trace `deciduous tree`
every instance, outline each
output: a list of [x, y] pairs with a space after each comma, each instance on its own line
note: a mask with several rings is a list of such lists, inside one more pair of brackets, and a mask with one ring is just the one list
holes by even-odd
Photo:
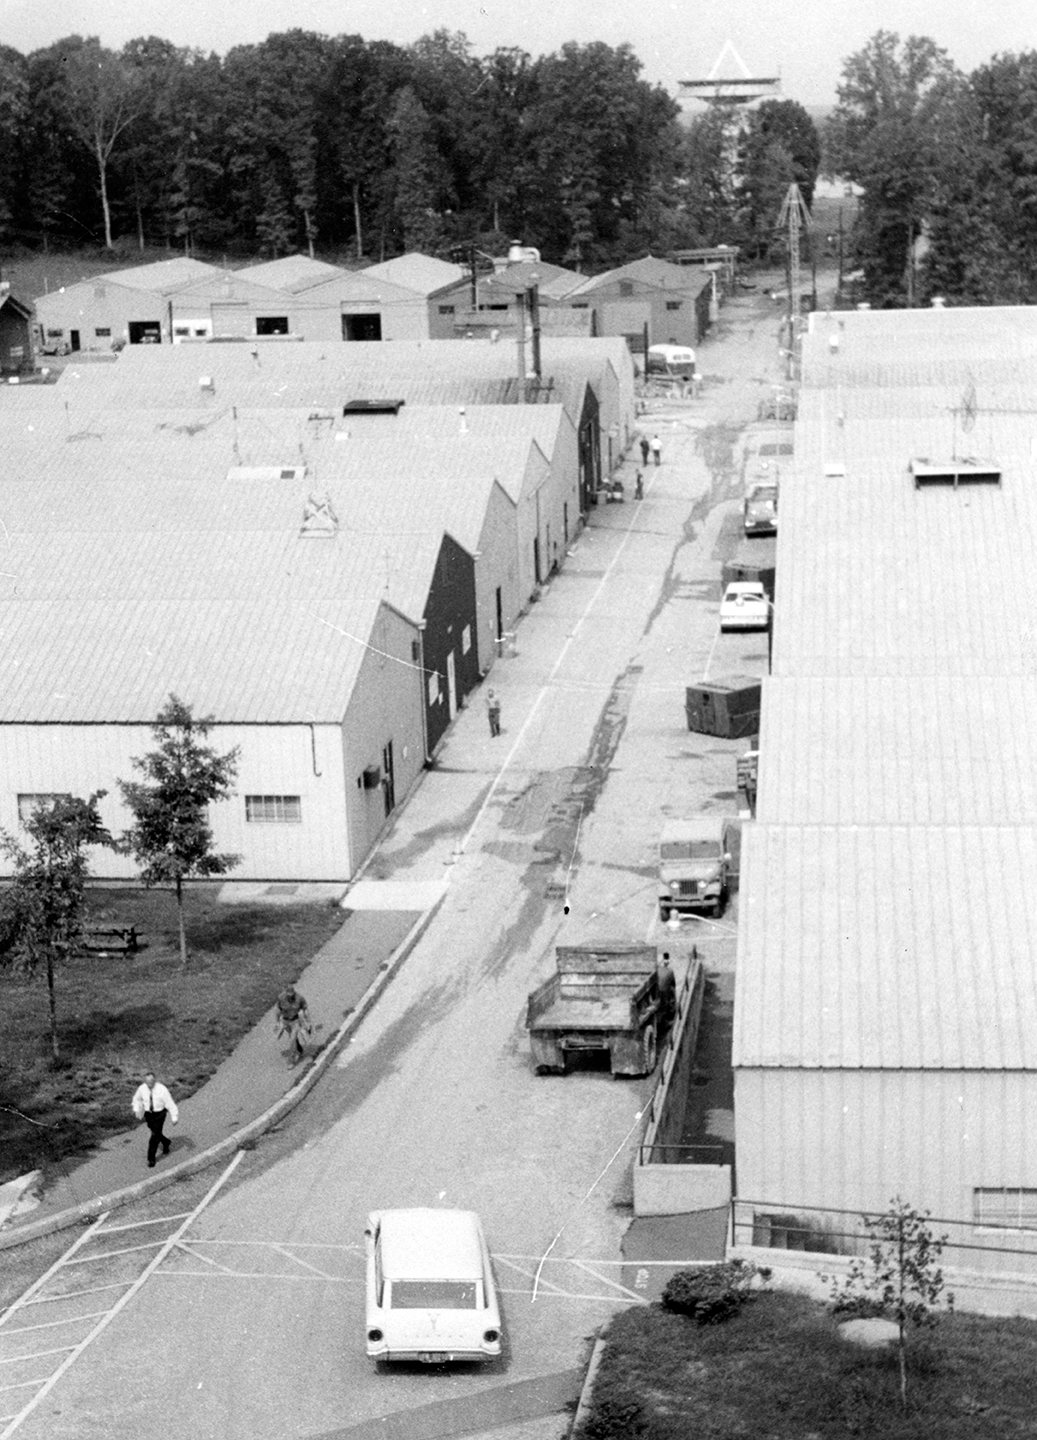
[[134, 825], [121, 837], [120, 846], [136, 859], [144, 886], [172, 886], [177, 904], [181, 966], [187, 968], [188, 958], [183, 901], [184, 881], [224, 874], [240, 862], [239, 855], [215, 852], [207, 806], [228, 796], [237, 770], [238, 749], [221, 755], [203, 743], [212, 726], [212, 717], [195, 719], [190, 706], [172, 694], [158, 716], [152, 730], [157, 748], [131, 762], [144, 781], [118, 781], [122, 795], [134, 818]]
[[[907, 1328], [933, 1327], [938, 1321], [938, 1306], [944, 1291], [944, 1277], [938, 1262], [947, 1236], [935, 1237], [928, 1224], [928, 1212], [917, 1212], [897, 1195], [885, 1213], [863, 1217], [870, 1240], [868, 1257], [853, 1259], [846, 1276], [833, 1284], [831, 1295], [837, 1314], [882, 1314], [898, 1326], [898, 1358], [902, 1406], [907, 1406]], [[948, 1293], [942, 1302], [945, 1309], [953, 1308], [953, 1296]]]
[[69, 795], [58, 795], [36, 806], [23, 822], [29, 841], [28, 849], [12, 835], [1, 834], [0, 847], [13, 863], [13, 881], [0, 900], [4, 916], [3, 928], [14, 941], [0, 956], [0, 961], [11, 963], [31, 975], [43, 968], [47, 978], [52, 1059], [60, 1059], [56, 995], [56, 972], [75, 955], [83, 936], [82, 914], [88, 867], [87, 848], [96, 845], [112, 846], [112, 838], [101, 822], [96, 805], [106, 792], [98, 791], [86, 800]]

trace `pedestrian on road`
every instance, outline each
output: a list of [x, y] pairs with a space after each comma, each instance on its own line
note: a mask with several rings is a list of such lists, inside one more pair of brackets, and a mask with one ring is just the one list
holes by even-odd
[[132, 1109], [137, 1119], [146, 1123], [150, 1132], [147, 1156], [147, 1163], [150, 1169], [155, 1166], [160, 1144], [164, 1155], [169, 1155], [172, 1142], [163, 1135], [163, 1128], [167, 1115], [174, 1126], [178, 1120], [178, 1107], [164, 1083], [156, 1081], [155, 1073], [149, 1071], [133, 1096]]
[[305, 1057], [304, 1035], [308, 1041], [313, 1032], [306, 999], [290, 984], [277, 997], [277, 1014], [275, 1022], [275, 1033], [278, 1038], [288, 1035], [291, 1046], [288, 1063], [290, 1069]]
[[642, 433], [639, 441], [643, 465], [647, 465], [649, 460], [650, 448], [648, 438]]
[[492, 688], [487, 695], [486, 701], [490, 733], [491, 738], [496, 738], [500, 736], [501, 732], [500, 718], [501, 714], [501, 701]]
[[643, 499], [643, 475], [641, 471], [637, 469], [635, 483], [635, 500], [639, 501]]
[[655, 465], [659, 466], [661, 462], [661, 449], [662, 451], [661, 441], [656, 433], [652, 438], [649, 447], [654, 460]]

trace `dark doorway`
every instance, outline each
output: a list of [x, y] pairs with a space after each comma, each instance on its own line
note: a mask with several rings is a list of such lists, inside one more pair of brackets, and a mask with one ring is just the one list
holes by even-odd
[[497, 639], [501, 638], [504, 632], [503, 625], [502, 596], [502, 587], [496, 587], [496, 629], [495, 634]]
[[159, 321], [130, 321], [128, 327], [129, 343], [133, 345], [142, 344], [161, 344], [161, 326]]
[[70, 348], [72, 352], [76, 352], [80, 350], [81, 346], [80, 337], [80, 332], [77, 328], [70, 331]]
[[348, 341], [380, 341], [382, 337], [380, 313], [366, 314], [342, 315], [342, 322], [343, 340]]
[[393, 744], [391, 740], [383, 748], [382, 761], [385, 813], [387, 817], [391, 814], [395, 806], [394, 764], [393, 755]]
[[256, 317], [255, 326], [256, 336], [281, 335], [289, 335], [289, 328], [288, 317], [276, 316], [267, 316], [265, 317]]
[[540, 560], [540, 547], [539, 536], [534, 538], [533, 547], [534, 569], [534, 577], [536, 582], [540, 583], [541, 579]]

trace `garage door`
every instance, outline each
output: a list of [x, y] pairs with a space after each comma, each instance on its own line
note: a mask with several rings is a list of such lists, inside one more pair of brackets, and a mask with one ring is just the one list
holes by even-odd
[[252, 317], [249, 307], [244, 304], [231, 304], [214, 302], [212, 306], [213, 334], [217, 336], [235, 336], [250, 337], [253, 333]]

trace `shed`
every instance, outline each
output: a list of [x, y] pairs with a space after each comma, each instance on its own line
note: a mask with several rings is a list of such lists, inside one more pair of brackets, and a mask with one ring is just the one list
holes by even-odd
[[32, 319], [32, 308], [11, 295], [9, 282], [1, 282], [0, 287], [0, 376], [16, 376], [33, 370]]

